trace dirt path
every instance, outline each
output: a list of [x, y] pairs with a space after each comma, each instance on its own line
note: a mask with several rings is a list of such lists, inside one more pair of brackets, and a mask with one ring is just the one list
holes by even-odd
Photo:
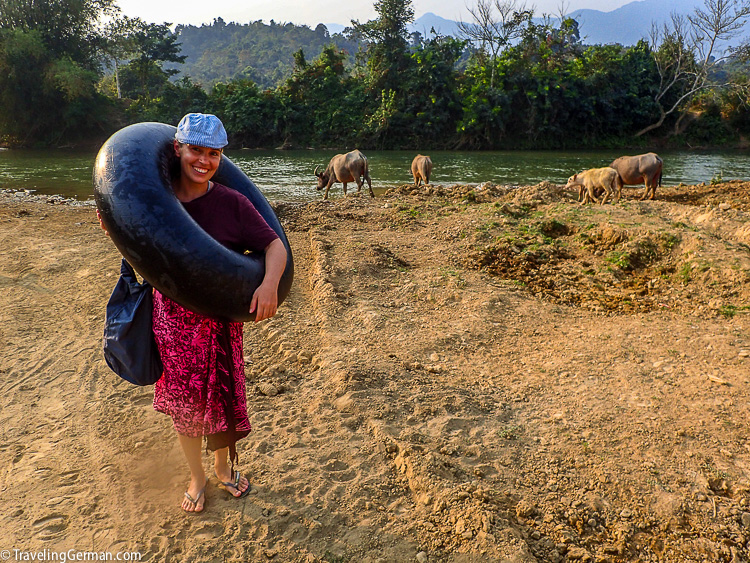
[[37, 198], [0, 194], [0, 482], [5, 508], [0, 515], [0, 550], [140, 552], [144, 561], [461, 561], [748, 561], [750, 550], [750, 442], [748, 436], [750, 285], [750, 192], [746, 183], [661, 188], [657, 201], [638, 202], [632, 189], [622, 204], [581, 207], [558, 186], [431, 186], [415, 191], [406, 186], [373, 200], [363, 197], [305, 204], [276, 204], [295, 254], [295, 284], [276, 319], [245, 328], [249, 405], [254, 431], [240, 449], [241, 466], [253, 482], [253, 493], [241, 502], [229, 498], [211, 483], [205, 515], [187, 516], [178, 509], [188, 474], [168, 419], [151, 409], [151, 392], [120, 381], [105, 366], [99, 349], [104, 305], [118, 273], [119, 255], [96, 225], [93, 207], [48, 204]]

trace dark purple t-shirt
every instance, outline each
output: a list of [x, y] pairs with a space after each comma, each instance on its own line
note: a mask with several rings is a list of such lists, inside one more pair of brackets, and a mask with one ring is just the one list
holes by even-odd
[[218, 183], [212, 183], [213, 187], [204, 195], [189, 202], [183, 202], [183, 206], [190, 216], [211, 236], [223, 245], [233, 250], [241, 253], [247, 250], [262, 252], [278, 235], [270, 227], [248, 199], [238, 192]]

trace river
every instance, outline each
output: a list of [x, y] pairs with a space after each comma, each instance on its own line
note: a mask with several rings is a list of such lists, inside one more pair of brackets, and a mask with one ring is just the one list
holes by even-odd
[[[532, 185], [544, 180], [563, 185], [569, 176], [584, 169], [607, 165], [623, 152], [608, 151], [429, 151], [434, 167], [431, 183], [444, 185], [481, 183], [487, 181], [499, 184]], [[60, 150], [0, 150], [0, 189], [32, 190], [38, 194], [58, 195], [84, 200], [92, 198], [92, 175], [95, 153]], [[306, 150], [283, 151], [279, 150], [230, 150], [225, 153], [254, 181], [269, 200], [308, 201], [322, 197], [315, 189], [314, 169], [317, 165], [324, 168], [334, 151]], [[708, 183], [714, 178], [750, 180], [750, 162], [745, 151], [665, 151], [660, 154], [664, 161], [663, 185]], [[417, 151], [367, 151], [374, 191], [378, 194], [393, 186], [411, 182], [410, 163]], [[342, 191], [338, 183], [331, 191], [330, 197], [341, 197]]]

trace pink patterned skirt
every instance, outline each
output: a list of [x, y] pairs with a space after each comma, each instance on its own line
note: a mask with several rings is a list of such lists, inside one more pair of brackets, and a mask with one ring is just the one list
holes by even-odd
[[154, 409], [170, 416], [178, 433], [191, 437], [207, 436], [207, 448], [213, 450], [229, 446], [234, 455], [234, 443], [251, 432], [246, 403], [243, 349], [243, 323], [227, 322], [191, 312], [154, 289], [153, 310], [153, 330], [164, 367], [164, 374], [154, 387]]

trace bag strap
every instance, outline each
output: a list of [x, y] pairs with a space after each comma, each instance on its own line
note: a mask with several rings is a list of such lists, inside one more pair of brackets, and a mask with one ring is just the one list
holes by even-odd
[[121, 274], [127, 278], [131, 278], [135, 279], [136, 275], [134, 270], [132, 266], [128, 263], [123, 256], [121, 264]]
[[151, 287], [151, 285], [144, 277], [141, 283], [139, 281], [135, 271], [131, 264], [123, 257], [121, 264], [121, 276], [129, 285], [134, 284], [140, 286], [147, 286]]

